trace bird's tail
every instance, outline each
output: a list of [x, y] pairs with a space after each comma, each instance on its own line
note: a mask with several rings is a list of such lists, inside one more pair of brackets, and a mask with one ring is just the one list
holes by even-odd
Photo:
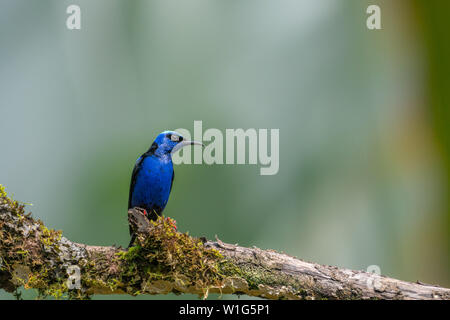
[[129, 248], [133, 245], [136, 238], [136, 234], [134, 233], [131, 234], [131, 239], [129, 244], [127, 248]]

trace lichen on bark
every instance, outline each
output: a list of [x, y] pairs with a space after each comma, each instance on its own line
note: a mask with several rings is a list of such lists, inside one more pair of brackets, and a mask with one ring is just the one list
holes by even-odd
[[[37, 289], [40, 297], [52, 296], [56, 298], [66, 297], [71, 298], [86, 298], [95, 293], [127, 293], [132, 295], [145, 294], [158, 294], [190, 292], [206, 297], [210, 291], [219, 292], [226, 286], [229, 271], [236, 269], [231, 262], [223, 257], [216, 249], [206, 247], [202, 240], [177, 231], [173, 219], [161, 217], [156, 221], [147, 222], [145, 233], [138, 233], [136, 245], [128, 250], [120, 248], [87, 246], [71, 242], [62, 236], [61, 231], [49, 229], [39, 220], [34, 220], [30, 214], [25, 214], [23, 205], [8, 197], [2, 186], [0, 192], [0, 255], [2, 259], [0, 286], [11, 293], [21, 287], [28, 289]], [[69, 278], [68, 270], [70, 266], [78, 266], [80, 273], [80, 287], [73, 289], [69, 288], [68, 282]]]
[[450, 289], [419, 283], [412, 283], [370, 273], [310, 263], [272, 250], [262, 250], [258, 248], [248, 248], [224, 243], [219, 240], [209, 241], [178, 232], [173, 219], [161, 217], [156, 221], [149, 221], [137, 207], [128, 211], [129, 222], [137, 237], [135, 245], [128, 250], [111, 246], [90, 246], [72, 242], [63, 236], [61, 231], [49, 229], [40, 221], [25, 213], [24, 205], [8, 197], [4, 188], [0, 184], [0, 288], [19, 296], [18, 288], [37, 289], [39, 299], [50, 296], [56, 298], [86, 299], [95, 294], [127, 294], [134, 295], [145, 294], [190, 293], [205, 298], [211, 293], [247, 295], [271, 299], [450, 299]]

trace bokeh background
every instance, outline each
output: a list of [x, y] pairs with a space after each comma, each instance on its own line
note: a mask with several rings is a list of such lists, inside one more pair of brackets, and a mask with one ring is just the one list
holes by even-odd
[[[180, 128], [193, 129], [193, 120], [202, 120], [204, 128], [280, 128], [280, 170], [276, 176], [260, 176], [258, 165], [182, 165], [175, 167], [176, 179], [165, 214], [177, 220], [179, 230], [214, 239], [216, 233], [223, 241], [280, 250], [309, 261], [355, 269], [378, 265], [383, 274], [402, 279], [450, 286], [450, 212], [449, 207], [450, 156], [450, 102], [448, 26], [449, 1], [278, 0], [191, 0], [187, 1], [165, 0], [71, 0], [0, 0], [0, 181], [14, 198], [33, 205], [27, 208], [50, 227], [60, 230], [73, 241], [99, 245], [127, 245], [129, 240], [126, 212], [130, 176], [135, 159], [148, 148], [159, 131]], [[72, 3], [81, 6], [82, 30], [66, 30], [66, 7]], [[380, 5], [383, 30], [369, 31], [366, 26], [368, 4]], [[170, 295], [135, 299], [198, 297]], [[34, 298], [36, 292], [24, 290], [24, 298]], [[0, 289], [0, 300], [13, 298]]]

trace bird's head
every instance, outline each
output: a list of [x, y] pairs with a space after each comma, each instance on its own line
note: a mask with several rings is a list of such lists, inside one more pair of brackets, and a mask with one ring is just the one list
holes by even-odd
[[182, 135], [174, 131], [165, 131], [160, 133], [155, 140], [151, 146], [149, 151], [151, 151], [155, 154], [160, 156], [167, 155], [174, 153], [179, 150], [185, 146], [194, 145], [198, 145], [205, 146], [201, 143], [196, 141], [188, 141], [184, 139]]

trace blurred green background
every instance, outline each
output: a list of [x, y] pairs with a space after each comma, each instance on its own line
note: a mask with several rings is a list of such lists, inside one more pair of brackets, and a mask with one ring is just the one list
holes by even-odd
[[[159, 131], [180, 128], [193, 129], [193, 120], [203, 120], [203, 128], [280, 128], [280, 171], [275, 176], [260, 176], [258, 165], [182, 165], [175, 167], [176, 179], [165, 214], [177, 220], [179, 230], [213, 239], [216, 233], [223, 241], [280, 250], [309, 261], [355, 269], [378, 265], [383, 274], [402, 279], [450, 286], [450, 209], [449, 194], [450, 168], [450, 105], [448, 22], [450, 1], [269, 0], [157, 0], [72, 0], [0, 0], [0, 181], [14, 198], [34, 205], [27, 208], [50, 227], [61, 230], [72, 241], [101, 245], [128, 245], [129, 238], [126, 214], [130, 176], [135, 159], [148, 148]], [[381, 6], [382, 30], [371, 31], [366, 28], [366, 8], [370, 3]], [[66, 7], [72, 3], [81, 6], [81, 31], [66, 30]], [[195, 298], [189, 295], [138, 298]], [[0, 300], [13, 298], [0, 289]], [[34, 298], [35, 292], [26, 291], [23, 297]], [[130, 298], [97, 296], [93, 298]]]

